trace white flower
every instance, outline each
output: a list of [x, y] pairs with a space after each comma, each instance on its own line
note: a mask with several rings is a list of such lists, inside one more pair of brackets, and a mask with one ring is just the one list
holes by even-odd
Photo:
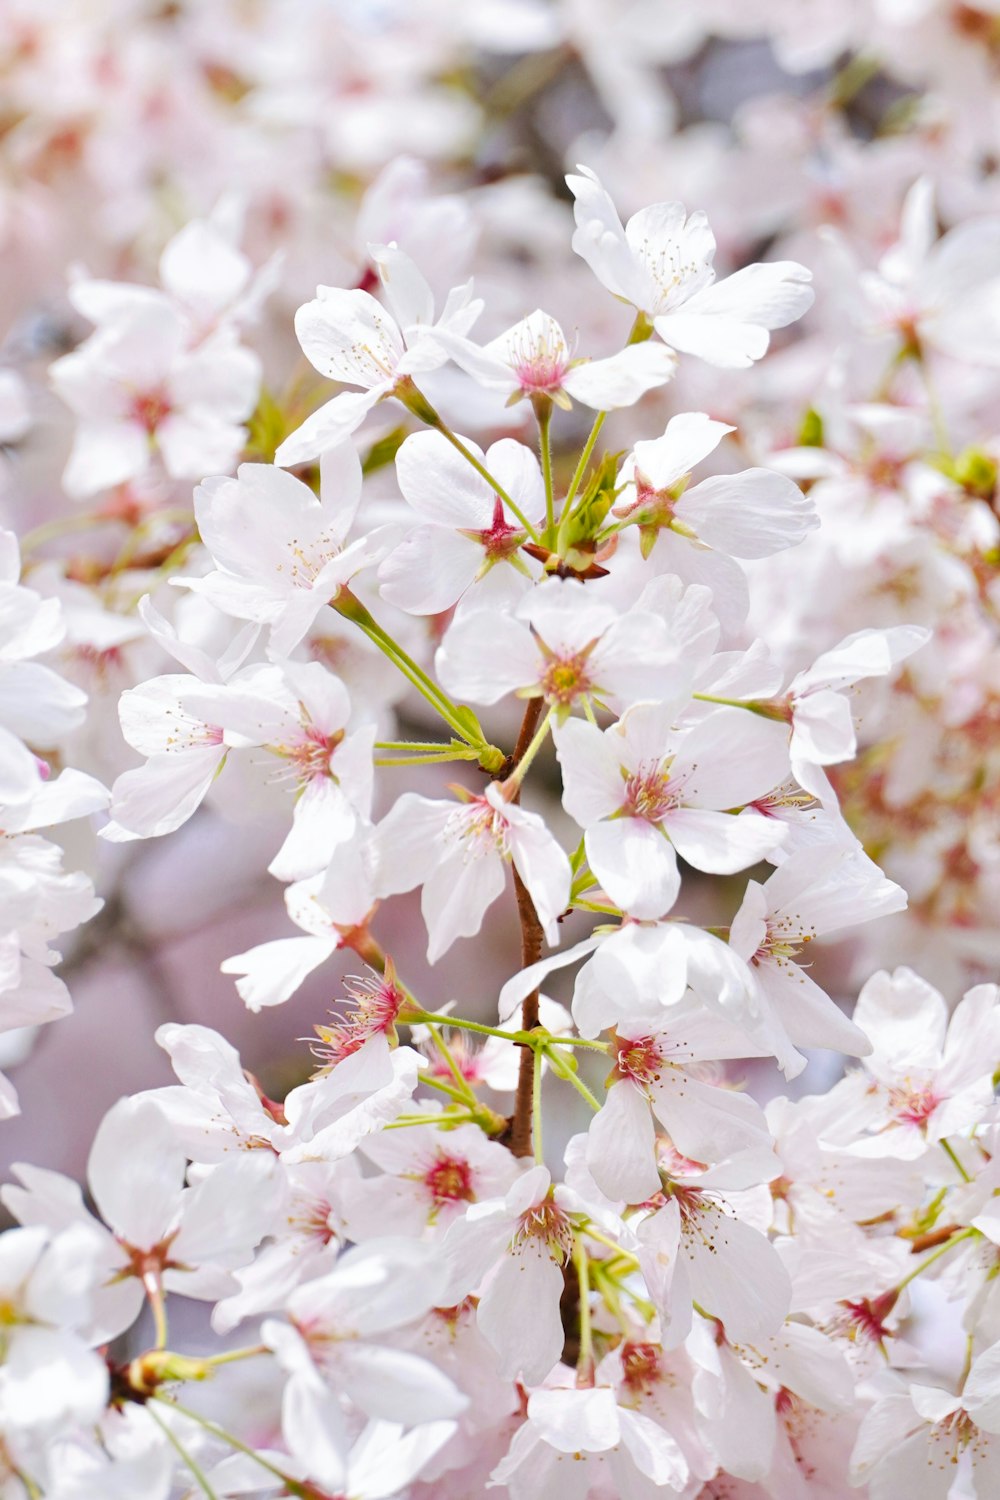
[[303, 482], [271, 465], [243, 464], [234, 478], [218, 477], [204, 481], [195, 492], [195, 509], [200, 535], [216, 567], [205, 576], [171, 580], [201, 594], [225, 614], [269, 626], [271, 656], [286, 657], [307, 633], [320, 611], [359, 570], [379, 560], [383, 537], [378, 529], [350, 543], [346, 542], [361, 500], [361, 463], [349, 441], [324, 456], [319, 497]]
[[326, 378], [361, 387], [361, 391], [341, 392], [317, 410], [277, 449], [276, 462], [287, 467], [310, 461], [349, 437], [375, 405], [395, 393], [405, 379], [440, 367], [448, 357], [432, 336], [438, 328], [465, 335], [482, 309], [482, 303], [472, 298], [471, 282], [450, 292], [439, 319], [435, 323], [433, 293], [411, 259], [395, 246], [373, 248], [372, 254], [390, 311], [366, 291], [318, 286], [316, 299], [300, 307], [294, 323], [299, 342], [310, 363]]
[[747, 367], [767, 351], [770, 331], [798, 319], [812, 305], [811, 275], [802, 265], [789, 261], [750, 265], [717, 283], [712, 263], [716, 243], [703, 212], [687, 216], [681, 203], [657, 203], [632, 216], [624, 229], [611, 199], [592, 171], [580, 166], [580, 176], [570, 175], [566, 180], [575, 198], [576, 229], [572, 245], [607, 289], [648, 317], [665, 344], [681, 352], [695, 354], [714, 365], [732, 368]]
[[[439, 432], [413, 433], [403, 442], [395, 459], [400, 490], [423, 524], [411, 530], [381, 564], [378, 571], [380, 592], [389, 602], [415, 614], [441, 614], [463, 597], [468, 605], [513, 603], [529, 584], [531, 576], [519, 551], [527, 535], [518, 517]], [[530, 523], [539, 524], [545, 516], [545, 494], [538, 461], [527, 447], [509, 438], [493, 444], [485, 455], [467, 438], [464, 445], [491, 472]]]
[[78, 349], [56, 361], [49, 372], [55, 389], [80, 420], [63, 478], [64, 487], [74, 499], [85, 499], [99, 491], [144, 475], [157, 454], [171, 479], [199, 478], [206, 473], [228, 470], [237, 459], [247, 435], [243, 425], [256, 404], [260, 382], [260, 364], [256, 355], [239, 345], [233, 332], [224, 328], [190, 349], [185, 319], [170, 304], [152, 303], [132, 308], [104, 322]]
[[478, 933], [485, 911], [504, 890], [506, 863], [512, 863], [526, 886], [550, 944], [558, 941], [557, 919], [568, 905], [571, 881], [570, 862], [540, 817], [505, 799], [502, 783], [490, 782], [481, 796], [466, 794], [460, 802], [439, 802], [406, 792], [376, 829], [379, 895], [387, 896], [422, 886], [421, 907], [428, 933], [428, 961], [434, 963], [458, 938]]
[[485, 387], [507, 394], [508, 404], [524, 397], [549, 396], [558, 406], [569, 409], [574, 399], [595, 409], [608, 410], [632, 405], [650, 391], [670, 381], [677, 366], [676, 356], [663, 345], [648, 343], [630, 345], [611, 357], [594, 360], [573, 357], [559, 322], [538, 309], [483, 347], [457, 335], [435, 330], [434, 340], [450, 354], [451, 358]]
[[760, 861], [784, 838], [783, 826], [750, 810], [738, 815], [725, 809], [739, 809], [773, 788], [786, 775], [787, 754], [775, 726], [735, 709], [720, 708], [687, 732], [674, 728], [678, 704], [642, 703], [632, 706], [618, 723], [603, 733], [585, 721], [571, 719], [554, 731], [564, 784], [563, 805], [585, 831], [585, 847], [590, 868], [613, 902], [634, 917], [652, 919], [663, 915], [675, 902], [680, 888], [677, 854], [698, 869], [727, 875]]

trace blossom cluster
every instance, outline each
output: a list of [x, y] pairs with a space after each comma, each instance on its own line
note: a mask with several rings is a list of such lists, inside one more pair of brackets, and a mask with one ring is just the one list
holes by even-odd
[[[0, 533], [0, 1025], [16, 1065], [37, 1026], [71, 1009], [54, 946], [126, 886], [147, 841], [182, 843], [210, 808], [255, 838], [288, 924], [222, 962], [250, 1017], [326, 993], [291, 1079], [249, 1067], [209, 1014], [166, 1021], [155, 1034], [176, 1081], [126, 1094], [104, 1113], [87, 1154], [86, 1179], [16, 1160], [0, 1193], [0, 1485], [1, 1500], [468, 1499], [472, 1496], [727, 1500], [994, 1496], [1000, 1483], [999, 991], [996, 973], [1000, 260], [993, 141], [997, 28], [991, 11], [924, 0], [798, 6], [488, 3], [41, 6], [8, 0], [2, 60], [14, 124], [0, 137], [11, 256], [66, 240], [65, 204], [91, 203], [60, 303], [14, 331], [0, 388], [5, 510], [41, 523]], [[788, 89], [684, 129], [679, 64], [702, 68], [763, 37]], [[541, 130], [574, 77], [609, 123], [563, 142], [549, 181], [521, 174], [511, 133]], [[57, 422], [64, 514], [46, 514], [31, 462]], [[459, 954], [460, 995], [435, 979]]]

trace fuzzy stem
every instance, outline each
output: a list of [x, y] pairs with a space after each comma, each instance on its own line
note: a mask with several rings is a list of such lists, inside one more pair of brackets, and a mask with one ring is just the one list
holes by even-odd
[[203, 1470], [194, 1458], [187, 1451], [170, 1427], [147, 1402], [146, 1410], [174, 1448], [192, 1475], [198, 1487], [206, 1497], [206, 1500], [220, 1500], [211, 1486]]
[[555, 523], [551, 439], [552, 398], [545, 395], [537, 395], [532, 398], [532, 404], [538, 427], [539, 447], [541, 466], [545, 489], [546, 505], [546, 521], [545, 538], [547, 542], [551, 542]]

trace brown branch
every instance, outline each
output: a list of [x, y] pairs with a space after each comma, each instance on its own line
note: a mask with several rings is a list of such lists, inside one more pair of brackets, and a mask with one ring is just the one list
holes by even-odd
[[[529, 1046], [522, 1046], [514, 1108], [508, 1144], [514, 1156], [525, 1157], [532, 1153], [533, 1052]], [[543, 931], [530, 895], [515, 868], [513, 876], [521, 934], [521, 967], [526, 968], [540, 959], [542, 950]], [[541, 696], [528, 699], [514, 751], [496, 779], [503, 780], [510, 776], [523, 757], [535, 734], [543, 705]], [[522, 1030], [532, 1031], [539, 1024], [539, 993], [536, 989], [524, 999], [522, 1007]], [[518, 801], [519, 791], [512, 800]]]

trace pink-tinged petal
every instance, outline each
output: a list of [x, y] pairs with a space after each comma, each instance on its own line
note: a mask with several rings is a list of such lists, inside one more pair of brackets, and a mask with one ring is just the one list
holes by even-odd
[[369, 388], [390, 381], [405, 347], [391, 316], [373, 296], [363, 290], [319, 287], [317, 298], [299, 308], [295, 317], [295, 331], [304, 353], [316, 369], [328, 379]]
[[[508, 841], [513, 863], [529, 892], [550, 945], [558, 941], [557, 919], [566, 909], [569, 903], [572, 874], [568, 858], [539, 816], [515, 806], [506, 806], [503, 814], [508, 824]], [[487, 798], [495, 804], [504, 802], [494, 782], [487, 791]]]
[[563, 780], [563, 806], [581, 827], [586, 828], [618, 811], [624, 803], [625, 785], [619, 766], [617, 738], [604, 735], [597, 727], [582, 719], [569, 718], [561, 725], [554, 726], [553, 735]]
[[486, 910], [502, 894], [505, 884], [504, 860], [498, 851], [468, 851], [459, 843], [441, 861], [425, 880], [421, 898], [421, 909], [428, 932], [428, 962], [435, 963], [458, 938], [474, 936], [479, 930]]
[[725, 1212], [715, 1201], [707, 1200], [682, 1227], [682, 1251], [688, 1261], [693, 1297], [708, 1314], [722, 1321], [729, 1341], [751, 1343], [776, 1331], [783, 1323], [791, 1301], [791, 1280], [774, 1248], [762, 1233]]
[[[640, 473], [655, 490], [667, 489], [674, 485], [714, 451], [725, 436], [734, 430], [732, 426], [712, 419], [706, 413], [686, 412], [672, 416], [661, 438], [637, 442], [632, 453], [626, 458], [618, 481], [626, 480], [632, 486], [636, 472]], [[634, 497], [634, 492], [630, 487], [622, 498], [629, 503]]]
[[573, 365], [563, 378], [563, 389], [574, 399], [597, 410], [612, 410], [631, 406], [648, 392], [669, 382], [675, 374], [678, 362], [675, 354], [663, 344], [650, 342], [632, 346], [609, 358], [589, 361]]
[[499, 1019], [503, 1024], [513, 1016], [522, 1000], [542, 983], [549, 973], [577, 962], [581, 958], [594, 952], [605, 939], [603, 934], [598, 934], [522, 970], [505, 983], [501, 990], [498, 1002]]
[[424, 615], [443, 613], [457, 602], [474, 581], [487, 556], [483, 547], [472, 539], [438, 526], [421, 526], [412, 531], [382, 562], [378, 571], [379, 593], [390, 603], [410, 613]]
[[755, 963], [754, 970], [757, 981], [790, 1039], [797, 1046], [816, 1048], [821, 1047], [855, 1056], [866, 1056], [871, 1050], [871, 1044], [865, 1034], [798, 965], [787, 960], [764, 958]]
[[772, 1142], [766, 1120], [758, 1104], [746, 1095], [722, 1087], [700, 1082], [675, 1068], [664, 1066], [659, 1075], [649, 1086], [653, 1111], [664, 1126], [678, 1150], [694, 1161], [710, 1164], [744, 1151], [756, 1149], [770, 1150]]
[[520, 1378], [528, 1385], [542, 1382], [562, 1355], [564, 1332], [559, 1311], [563, 1282], [562, 1270], [554, 1262], [546, 1246], [538, 1240], [529, 1240], [517, 1254], [505, 1254], [480, 1301], [477, 1318], [480, 1331], [497, 1352], [499, 1372], [503, 1378]]
[[671, 781], [678, 782], [679, 794], [687, 807], [722, 810], [738, 808], [757, 799], [781, 784], [789, 775], [788, 733], [786, 725], [762, 718], [739, 708], [723, 707], [712, 712], [690, 730], [680, 742], [670, 771]]
[[147, 431], [137, 423], [122, 421], [85, 421], [77, 429], [61, 483], [72, 499], [86, 499], [104, 489], [124, 482], [145, 472], [150, 463], [150, 447]]
[[669, 1433], [649, 1416], [641, 1412], [622, 1408], [619, 1415], [621, 1426], [621, 1444], [637, 1469], [657, 1487], [668, 1487], [675, 1492], [683, 1490], [690, 1476], [689, 1466], [679, 1445]]
[[[907, 967], [899, 967], [892, 974], [882, 971], [868, 980], [860, 992], [854, 1012], [854, 1022], [870, 1040], [873, 1050], [868, 1066], [877, 1076], [896, 1082], [898, 1075], [911, 1071], [938, 1070], [942, 1062], [948, 1025], [948, 1009], [941, 993]], [[992, 1064], [981, 1056], [982, 1071], [992, 1072]]]
[[357, 816], [343, 790], [328, 777], [317, 777], [310, 780], [296, 801], [294, 808], [292, 826], [281, 847], [268, 866], [268, 872], [283, 882], [301, 880], [317, 873], [328, 865], [336, 849], [354, 834], [357, 824]]
[[99, 1126], [88, 1158], [87, 1179], [98, 1210], [113, 1232], [128, 1245], [143, 1250], [153, 1249], [176, 1226], [187, 1160], [176, 1140], [172, 1125], [156, 1106], [140, 1097], [123, 1099], [109, 1110]]
[[704, 1369], [696, 1378], [702, 1407], [709, 1407], [704, 1417], [705, 1435], [712, 1451], [727, 1472], [750, 1483], [763, 1479], [772, 1468], [777, 1428], [775, 1405], [772, 1394], [762, 1389], [751, 1373], [732, 1350], [723, 1345], [715, 1354], [718, 1370], [710, 1397], [706, 1388], [714, 1373]]
[[427, 880], [443, 855], [442, 837], [446, 822], [459, 810], [455, 804], [427, 799], [414, 793], [404, 793], [375, 829], [374, 844], [377, 871], [376, 880], [379, 896], [395, 895], [411, 889]]
[[677, 1349], [689, 1335], [693, 1320], [692, 1296], [687, 1262], [681, 1246], [681, 1216], [677, 1200], [671, 1199], [667, 1204], [640, 1223], [637, 1233], [640, 1268], [650, 1296], [660, 1316], [662, 1326], [661, 1339], [664, 1349]]
[[443, 688], [457, 698], [491, 706], [518, 689], [532, 687], [538, 682], [541, 670], [540, 656], [528, 626], [520, 620], [479, 610], [460, 616], [449, 628], [435, 658], [436, 671]]
[[604, 1452], [616, 1446], [620, 1440], [622, 1411], [616, 1402], [614, 1393], [608, 1386], [589, 1389], [557, 1388], [535, 1390], [528, 1399], [528, 1420], [542, 1435], [547, 1443], [562, 1453]]
[[754, 813], [745, 813], [737, 816], [710, 810], [679, 808], [667, 815], [663, 824], [678, 855], [697, 869], [716, 874], [731, 874], [755, 864], [770, 854], [783, 840], [787, 833], [786, 825]]
[[614, 1202], [642, 1203], [660, 1190], [660, 1180], [656, 1165], [654, 1146], [655, 1133], [648, 1103], [639, 1087], [625, 1079], [612, 1083], [602, 1108], [592, 1120], [588, 1129], [586, 1160], [591, 1174], [601, 1191]]
[[765, 557], [796, 545], [820, 524], [813, 502], [790, 480], [769, 470], [753, 468], [736, 474], [710, 477], [683, 495], [676, 507], [677, 518], [694, 530], [702, 541], [734, 557], [751, 559]]
[[337, 938], [302, 937], [278, 940], [260, 945], [225, 960], [220, 966], [221, 972], [240, 976], [235, 987], [249, 1010], [257, 1011], [264, 1007], [283, 1003], [299, 988], [309, 974], [329, 958], [339, 945]]
[[458, 1416], [468, 1406], [468, 1397], [461, 1393], [450, 1379], [431, 1362], [401, 1349], [345, 1341], [340, 1344], [337, 1353], [337, 1363], [342, 1389], [350, 1391], [352, 1402], [369, 1416], [413, 1425]]
[[191, 749], [151, 756], [145, 766], [121, 774], [113, 784], [110, 811], [111, 822], [100, 833], [111, 842], [160, 836], [175, 830], [191, 817], [203, 800], [224, 762], [228, 749], [221, 745], [202, 749]]
[[287, 468], [313, 461], [348, 438], [361, 425], [368, 413], [387, 392], [378, 386], [368, 391], [343, 391], [315, 411], [291, 434], [281, 443], [275, 454], [275, 465]]
[[292, 1375], [286, 1385], [282, 1401], [282, 1431], [290, 1452], [305, 1465], [310, 1476], [332, 1494], [342, 1491], [347, 1474], [348, 1434], [340, 1401], [315, 1373], [303, 1371]]
[[[486, 464], [491, 473], [507, 493], [514, 499], [522, 513], [530, 520], [541, 522], [545, 515], [545, 490], [539, 462], [532, 450], [523, 443], [511, 438], [504, 438], [491, 445], [486, 456]], [[505, 504], [504, 513], [508, 524], [520, 528], [520, 522]]]
[[596, 824], [585, 834], [585, 848], [590, 868], [614, 904], [630, 915], [643, 920], [651, 920], [664, 915], [673, 905], [680, 890], [680, 877], [673, 848], [659, 827], [640, 818], [626, 817]]
[[[421, 518], [438, 526], [466, 529], [482, 529], [491, 526], [495, 499], [493, 490], [460, 453], [438, 432], [424, 431], [410, 434], [399, 448], [396, 457], [397, 480], [403, 496]], [[482, 464], [486, 461], [482, 450], [468, 439], [461, 438], [469, 450]]]

